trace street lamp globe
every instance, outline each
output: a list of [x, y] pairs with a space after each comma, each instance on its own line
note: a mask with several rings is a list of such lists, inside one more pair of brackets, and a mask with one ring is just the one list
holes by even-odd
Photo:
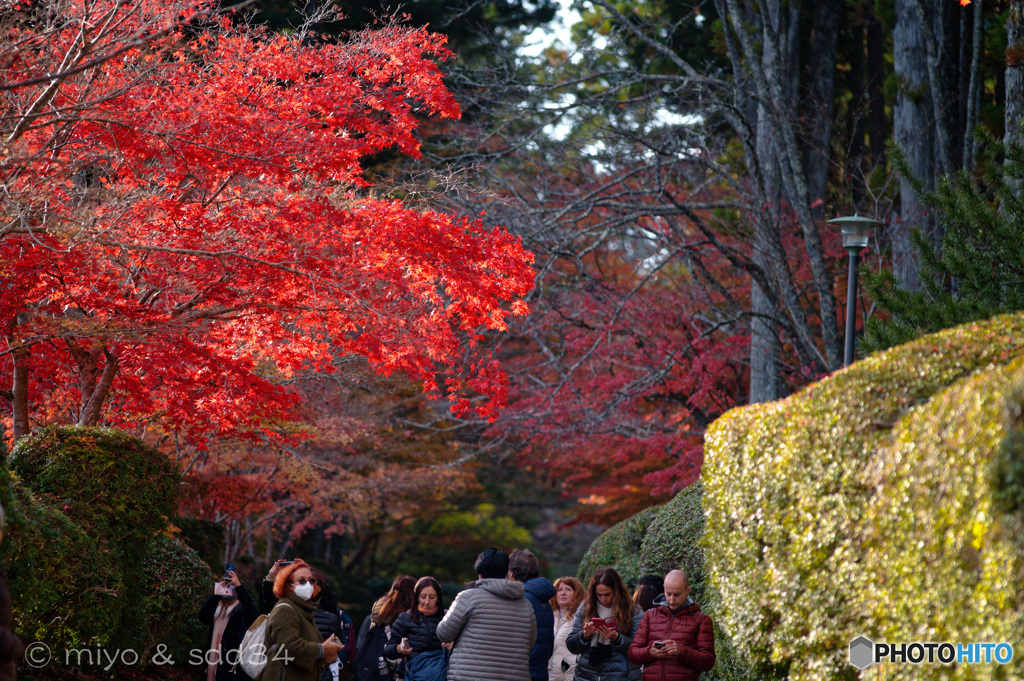
[[839, 225], [841, 229], [843, 248], [861, 250], [867, 246], [873, 227], [884, 224], [876, 219], [856, 215], [836, 218], [827, 222]]

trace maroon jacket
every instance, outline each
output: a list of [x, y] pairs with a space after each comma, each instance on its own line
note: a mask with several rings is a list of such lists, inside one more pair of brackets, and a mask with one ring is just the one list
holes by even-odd
[[[711, 619], [702, 613], [698, 605], [689, 600], [674, 615], [661, 597], [653, 608], [645, 612], [628, 652], [628, 659], [635, 664], [643, 666], [643, 681], [696, 681], [702, 672], [711, 671], [716, 659], [714, 648], [714, 632]], [[680, 655], [670, 658], [655, 658], [650, 651], [653, 642], [670, 639], [681, 643], [683, 649]]]

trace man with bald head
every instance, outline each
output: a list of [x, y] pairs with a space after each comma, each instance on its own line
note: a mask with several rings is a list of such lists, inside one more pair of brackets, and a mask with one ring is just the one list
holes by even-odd
[[664, 578], [664, 594], [655, 600], [654, 607], [645, 612], [628, 651], [628, 657], [634, 664], [643, 665], [643, 681], [696, 681], [702, 672], [710, 671], [715, 664], [714, 632], [711, 620], [689, 596], [688, 576], [681, 570], [672, 570]]

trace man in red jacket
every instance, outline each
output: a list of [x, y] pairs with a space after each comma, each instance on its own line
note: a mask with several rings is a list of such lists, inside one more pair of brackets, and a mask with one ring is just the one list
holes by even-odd
[[666, 575], [664, 582], [664, 594], [655, 600], [655, 607], [645, 612], [628, 651], [628, 658], [635, 664], [643, 666], [643, 681], [697, 681], [701, 673], [711, 670], [715, 662], [713, 622], [689, 596], [689, 587], [686, 573], [680, 570], [673, 570]]

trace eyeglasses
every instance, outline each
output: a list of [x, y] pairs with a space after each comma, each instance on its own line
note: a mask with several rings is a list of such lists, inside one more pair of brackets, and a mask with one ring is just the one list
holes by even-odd
[[290, 582], [294, 585], [304, 585], [308, 583], [314, 585], [316, 584], [316, 579], [311, 577], [308, 580], [304, 578], [300, 578], [297, 582]]

